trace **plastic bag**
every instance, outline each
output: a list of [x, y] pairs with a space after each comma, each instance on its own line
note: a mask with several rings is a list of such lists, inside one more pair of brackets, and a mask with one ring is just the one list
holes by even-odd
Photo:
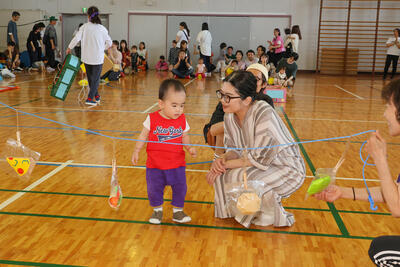
[[321, 192], [326, 189], [329, 185], [334, 184], [336, 175], [333, 168], [320, 168], [316, 170], [314, 178], [309, 187], [307, 191], [307, 195], [310, 196]]
[[231, 184], [226, 186], [226, 204], [228, 209], [232, 215], [236, 215], [236, 214], [240, 213], [244, 215], [252, 215], [260, 211], [261, 205], [261, 199], [258, 194], [256, 190], [256, 186], [260, 186], [262, 185], [257, 185], [257, 181], [253, 181], [252, 185], [248, 186], [247, 178], [247, 174], [248, 173], [244, 172], [243, 177], [244, 182], [242, 183]]
[[7, 141], [1, 155], [2, 160], [4, 160], [8, 166], [6, 169], [7, 172], [19, 178], [25, 179], [29, 179], [32, 172], [37, 162], [40, 158], [40, 153], [32, 150], [21, 143], [19, 136], [19, 132], [17, 132], [17, 140], [10, 138]]
[[117, 160], [113, 159], [112, 164], [112, 169], [111, 184], [110, 195], [108, 201], [110, 207], [116, 210], [120, 207], [122, 201], [123, 195], [122, 196], [122, 191], [118, 182], [117, 173], [116, 161]]
[[319, 193], [325, 190], [329, 185], [334, 184], [336, 176], [336, 174], [338, 170], [345, 160], [345, 157], [349, 149], [350, 141], [350, 139], [348, 139], [345, 150], [344, 151], [341, 157], [334, 168], [321, 168], [317, 169], [315, 173], [314, 178], [307, 190], [306, 198], [309, 196]]

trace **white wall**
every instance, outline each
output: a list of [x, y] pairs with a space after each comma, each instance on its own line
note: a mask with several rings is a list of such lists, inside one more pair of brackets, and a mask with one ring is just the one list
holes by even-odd
[[[0, 0], [0, 9], [10, 9], [19, 11], [23, 17], [23, 10], [44, 10], [48, 16], [53, 15], [58, 17], [62, 13], [80, 13], [83, 7], [88, 7], [91, 5], [97, 5], [102, 13], [111, 13], [110, 18], [110, 34], [113, 39], [127, 39], [128, 27], [128, 11], [154, 11], [203, 12], [208, 13], [212, 12], [247, 13], [286, 14], [292, 15], [292, 25], [299, 24], [302, 32], [303, 38], [300, 44], [299, 50], [300, 58], [298, 63], [300, 69], [315, 69], [319, 12], [319, 0], [207, 0], [95, 0]], [[58, 36], [61, 36], [61, 26], [57, 25]], [[152, 3], [152, 6], [147, 6], [148, 1]], [[271, 35], [271, 32], [266, 32], [267, 37]], [[148, 23], [152, 23], [150, 17]]]

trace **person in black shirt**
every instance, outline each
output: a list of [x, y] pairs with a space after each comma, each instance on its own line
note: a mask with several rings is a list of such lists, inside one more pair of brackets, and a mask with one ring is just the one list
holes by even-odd
[[35, 63], [36, 62], [40, 61], [42, 52], [41, 50], [40, 43], [40, 33], [40, 29], [38, 24], [34, 24], [32, 31], [29, 34], [26, 44], [30, 59], [31, 63], [33, 67], [37, 67]]
[[184, 50], [180, 50], [179, 54], [178, 55], [178, 60], [173, 69], [172, 68], [172, 72], [176, 77], [181, 78], [185, 78], [189, 79], [194, 70], [192, 66], [189, 64], [189, 60], [187, 56], [186, 58], [186, 53]]

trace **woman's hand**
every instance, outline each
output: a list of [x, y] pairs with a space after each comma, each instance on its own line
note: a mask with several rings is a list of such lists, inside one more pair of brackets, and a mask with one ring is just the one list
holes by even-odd
[[215, 181], [221, 174], [222, 173], [217, 173], [210, 170], [207, 174], [206, 177], [207, 181], [209, 185], [213, 185]]
[[194, 147], [190, 147], [188, 151], [190, 153], [191, 157], [196, 158], [197, 156], [197, 152], [195, 148]]
[[330, 185], [323, 191], [319, 193], [313, 195], [316, 199], [325, 201], [329, 202], [333, 202], [338, 199], [342, 196], [342, 193], [341, 188], [335, 185]]
[[226, 172], [225, 161], [224, 159], [220, 158], [218, 158], [212, 163], [210, 171], [212, 171], [221, 174]]
[[365, 148], [369, 155], [373, 158], [375, 162], [380, 159], [385, 159], [387, 154], [387, 149], [386, 142], [382, 137], [379, 132], [379, 131], [374, 132], [376, 133], [372, 133], [365, 147]]

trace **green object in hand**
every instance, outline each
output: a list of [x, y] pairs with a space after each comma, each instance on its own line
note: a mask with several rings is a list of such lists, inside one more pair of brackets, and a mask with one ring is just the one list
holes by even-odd
[[329, 175], [325, 175], [312, 181], [307, 191], [307, 195], [312, 195], [321, 192], [328, 187], [331, 181], [331, 177]]

